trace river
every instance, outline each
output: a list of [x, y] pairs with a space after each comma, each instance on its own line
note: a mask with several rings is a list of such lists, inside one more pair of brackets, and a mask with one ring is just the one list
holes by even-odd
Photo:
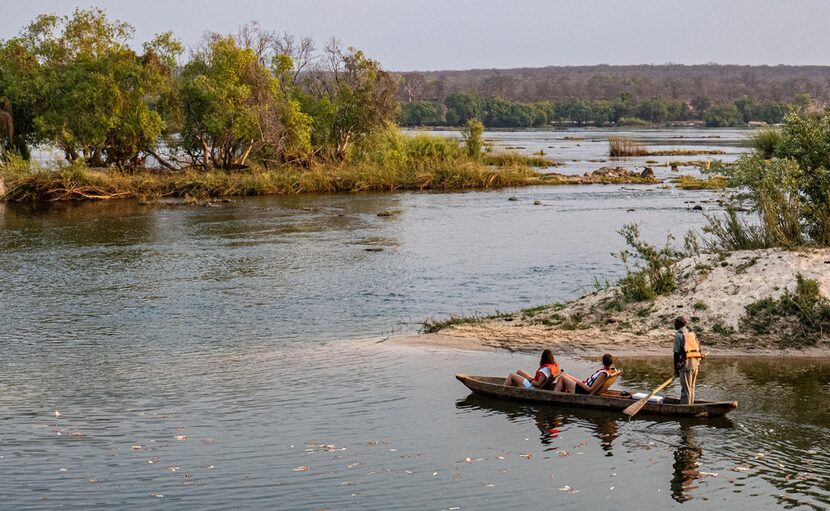
[[[243, 199], [208, 207], [114, 201], [37, 208], [0, 204], [0, 311], [0, 509], [174, 508], [179, 509], [466, 509], [550, 505], [565, 509], [633, 509], [692, 505], [696, 508], [826, 508], [830, 503], [830, 411], [830, 364], [814, 360], [707, 359], [697, 387], [701, 399], [738, 399], [741, 406], [724, 421], [627, 419], [613, 414], [502, 403], [475, 398], [453, 378], [453, 373], [498, 374], [535, 367], [537, 354], [485, 353], [407, 348], [383, 342], [389, 336], [414, 332], [425, 318], [511, 310], [571, 298], [623, 273], [621, 262], [610, 254], [623, 248], [619, 228], [636, 221], [650, 242], [704, 227], [705, 217], [692, 204], [718, 214], [717, 193], [649, 187], [591, 185], [454, 193], [354, 194]], [[535, 153], [541, 145], [551, 158], [569, 162], [556, 171], [580, 173], [600, 165], [603, 132], [487, 132], [494, 145]], [[643, 134], [654, 145], [721, 147], [727, 160], [740, 154], [743, 131], [662, 130]], [[621, 359], [620, 388], [642, 390], [658, 385], [668, 374], [667, 360]], [[589, 373], [596, 360], [564, 357], [559, 360], [569, 373]], [[639, 159], [623, 161], [626, 166], [647, 165]], [[668, 168], [655, 168], [659, 177], [672, 175]]]

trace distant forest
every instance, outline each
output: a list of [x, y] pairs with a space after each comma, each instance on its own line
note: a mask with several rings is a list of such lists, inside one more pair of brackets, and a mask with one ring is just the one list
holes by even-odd
[[521, 127], [542, 126], [554, 123], [587, 124], [659, 124], [671, 122], [702, 122], [710, 126], [738, 126], [752, 121], [779, 123], [790, 109], [804, 111], [822, 109], [830, 99], [830, 66], [813, 66], [669, 65], [594, 66], [498, 69], [400, 73], [401, 125], [461, 125], [471, 117], [480, 118], [488, 127]]

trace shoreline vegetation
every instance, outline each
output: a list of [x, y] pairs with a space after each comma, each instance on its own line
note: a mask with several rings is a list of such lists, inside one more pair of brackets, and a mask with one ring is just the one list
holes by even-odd
[[[462, 140], [425, 134], [404, 134], [397, 125], [401, 79], [355, 48], [344, 48], [334, 39], [319, 50], [312, 40], [264, 29], [252, 21], [234, 34], [209, 33], [183, 63], [184, 46], [170, 33], [159, 34], [136, 50], [129, 42], [135, 30], [129, 24], [108, 18], [102, 9], [76, 10], [69, 16], [40, 15], [16, 37], [0, 41], [0, 199], [11, 202], [134, 198], [149, 201], [164, 197], [179, 197], [196, 202], [230, 196], [308, 193], [420, 190], [455, 190], [537, 185], [610, 183], [623, 184], [658, 183], [651, 173], [601, 169], [578, 177], [536, 170], [561, 165], [539, 154], [495, 153], [483, 138], [484, 120], [474, 116], [461, 123]], [[46, 147], [62, 152], [64, 160], [46, 165], [31, 161], [32, 147]]]
[[[664, 246], [655, 246], [641, 240], [637, 224], [626, 225], [620, 232], [628, 247], [616, 255], [624, 265], [627, 272], [614, 284], [595, 279], [596, 291], [567, 302], [542, 305], [506, 314], [426, 320], [422, 329], [426, 337], [400, 340], [404, 344], [444, 345], [465, 348], [537, 349], [542, 346], [564, 351], [667, 355], [670, 351], [673, 317], [685, 314], [704, 345], [726, 354], [766, 354], [827, 357], [830, 347], [830, 153], [815, 149], [830, 145], [830, 112], [811, 116], [789, 115], [781, 129], [761, 131], [751, 139], [753, 151], [729, 166], [712, 166], [735, 188], [722, 215], [709, 215], [704, 238], [689, 230], [680, 248], [669, 235]], [[740, 214], [739, 209], [755, 217]]]

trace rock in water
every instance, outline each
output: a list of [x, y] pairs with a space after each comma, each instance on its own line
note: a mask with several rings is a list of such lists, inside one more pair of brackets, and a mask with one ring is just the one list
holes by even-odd
[[603, 177], [621, 178], [630, 177], [636, 175], [635, 173], [631, 172], [626, 169], [622, 167], [602, 167], [590, 173], [591, 176], [598, 177], [602, 176]]

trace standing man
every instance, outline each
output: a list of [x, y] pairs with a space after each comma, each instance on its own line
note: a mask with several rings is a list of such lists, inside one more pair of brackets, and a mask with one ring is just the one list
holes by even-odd
[[699, 368], [699, 362], [702, 356], [699, 344], [695, 333], [687, 329], [687, 321], [685, 317], [680, 316], [675, 319], [674, 324], [676, 331], [674, 342], [674, 358], [675, 376], [680, 378], [681, 384], [681, 402], [687, 404], [693, 404], [695, 399], [694, 394], [696, 380]]

